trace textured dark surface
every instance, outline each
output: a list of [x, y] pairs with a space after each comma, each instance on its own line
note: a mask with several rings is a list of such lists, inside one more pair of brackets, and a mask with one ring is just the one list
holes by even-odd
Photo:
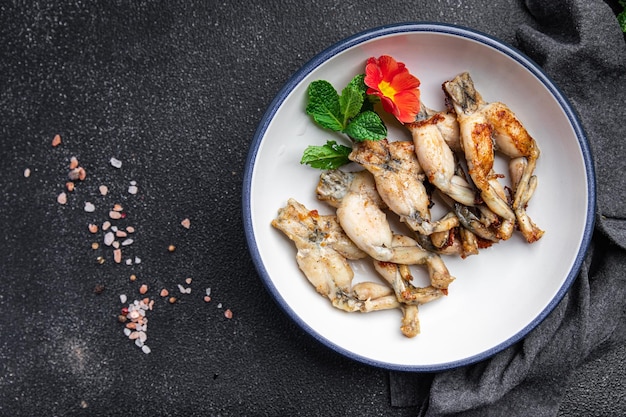
[[[602, 235], [612, 236], [604, 260], [613, 262], [604, 275], [615, 278], [615, 267], [624, 265], [624, 195], [610, 189], [624, 190], [624, 182], [613, 178], [624, 169], [624, 139], [606, 135], [623, 117], [624, 88], [612, 84], [624, 70], [624, 42], [611, 44], [591, 62], [601, 69], [608, 62], [604, 81], [587, 73], [567, 78], [546, 51], [559, 50], [565, 63], [569, 34], [555, 31], [566, 47], [555, 45], [529, 31], [547, 25], [520, 1], [401, 1], [297, 2], [276, 1], [193, 2], [137, 1], [0, 2], [0, 344], [0, 416], [123, 415], [202, 416], [417, 415], [418, 407], [391, 407], [389, 372], [356, 363], [326, 349], [293, 324], [279, 309], [264, 288], [248, 255], [241, 219], [241, 185], [247, 151], [258, 122], [277, 91], [300, 66], [329, 45], [355, 33], [381, 25], [407, 21], [439, 21], [473, 27], [524, 49], [565, 85], [566, 94], [587, 91], [572, 98], [588, 132], [603, 140], [592, 145], [622, 170], [603, 164], [598, 174], [610, 176], [599, 188]], [[626, 412], [624, 340], [613, 337], [614, 316], [604, 344], [591, 343], [570, 362], [574, 376], [556, 380], [565, 392], [559, 415], [620, 415]], [[118, 224], [136, 226], [135, 241], [123, 253], [142, 262], [131, 266], [114, 264], [110, 248], [91, 249], [90, 244], [103, 238], [88, 232], [88, 223], [102, 224], [113, 204], [122, 204], [127, 217]], [[146, 355], [122, 334], [123, 325], [117, 322], [122, 292], [134, 301], [143, 282], [150, 287], [148, 294], [156, 303], [149, 313], [148, 344], [153, 352]], [[76, 156], [88, 174], [62, 206], [55, 201], [66, 181], [70, 157]], [[605, 103], [606, 117], [591, 112], [589, 93]], [[172, 305], [158, 295], [163, 286], [180, 299]], [[614, 29], [606, 14], [592, 24]], [[55, 134], [60, 134], [64, 143], [54, 149], [50, 144]], [[95, 204], [96, 212], [88, 213], [82, 209], [86, 200]], [[139, 191], [135, 196], [127, 191], [130, 181], [136, 181]], [[112, 156], [124, 162], [119, 170], [108, 164]], [[192, 288], [192, 294], [179, 294], [177, 284]], [[184, 217], [192, 220], [189, 231], [179, 224]], [[110, 194], [100, 196], [98, 186], [107, 184]], [[212, 301], [206, 304], [202, 297], [210, 286]], [[93, 292], [97, 284], [106, 286], [101, 295]], [[224, 318], [225, 309], [232, 309], [233, 319]], [[610, 55], [613, 48], [619, 52], [617, 62]], [[533, 385], [532, 377], [522, 384]]]

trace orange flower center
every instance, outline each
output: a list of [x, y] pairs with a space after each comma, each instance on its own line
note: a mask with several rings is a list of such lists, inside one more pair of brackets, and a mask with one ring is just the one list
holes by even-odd
[[381, 81], [378, 86], [379, 90], [384, 96], [388, 97], [393, 100], [394, 97], [397, 92], [395, 88], [393, 88], [389, 82], [385, 81]]

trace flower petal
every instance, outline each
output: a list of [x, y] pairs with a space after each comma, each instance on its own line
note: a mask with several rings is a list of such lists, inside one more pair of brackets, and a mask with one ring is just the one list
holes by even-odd
[[369, 87], [374, 89], [378, 89], [378, 86], [383, 79], [383, 74], [375, 59], [376, 58], [369, 58], [365, 70], [365, 74], [364, 83]]
[[392, 114], [397, 117], [400, 115], [400, 111], [397, 106], [395, 102], [389, 98], [383, 95], [380, 95], [382, 105], [384, 110], [389, 113]]
[[404, 71], [408, 71], [403, 63], [398, 63], [394, 58], [384, 55], [379, 58], [377, 62], [383, 75], [383, 81], [391, 82], [393, 78]]
[[400, 91], [416, 89], [420, 86], [421, 82], [417, 78], [412, 75], [408, 72], [401, 73], [395, 76], [391, 81], [391, 85], [396, 91]]
[[395, 105], [399, 110], [396, 116], [400, 122], [405, 123], [414, 122], [417, 114], [419, 113], [420, 107], [420, 97], [419, 90], [406, 90], [401, 92], [400, 92], [394, 96], [394, 101]]

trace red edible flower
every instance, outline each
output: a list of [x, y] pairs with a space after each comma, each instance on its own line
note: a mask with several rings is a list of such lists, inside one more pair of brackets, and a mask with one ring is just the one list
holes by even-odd
[[369, 58], [366, 65], [364, 82], [368, 87], [367, 94], [379, 96], [385, 111], [392, 114], [402, 123], [409, 123], [414, 121], [416, 116], [420, 109], [420, 93], [419, 89], [420, 83], [419, 79], [409, 73], [404, 64], [387, 55], [383, 55], [377, 59], [373, 57]]

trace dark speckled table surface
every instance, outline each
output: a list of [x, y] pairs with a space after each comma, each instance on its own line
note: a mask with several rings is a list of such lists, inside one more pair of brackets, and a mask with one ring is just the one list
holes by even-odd
[[[245, 161], [255, 129], [274, 96], [294, 72], [327, 46], [358, 32], [391, 23], [435, 20], [475, 28], [518, 47], [517, 28], [534, 22], [524, 2], [443, 0], [439, 1], [288, 2], [242, 1], [72, 1], [0, 1], [0, 410], [2, 416], [92, 416], [125, 415], [166, 416], [298, 416], [321, 415], [354, 416], [410, 416], [424, 411], [425, 397], [403, 404], [393, 402], [389, 372], [353, 361], [318, 343], [289, 319], [266, 291], [249, 255], [243, 229], [241, 195]], [[555, 397], [560, 415], [618, 415], [626, 412], [624, 373], [626, 350], [623, 343], [596, 348], [563, 380], [564, 394]], [[119, 319], [122, 293], [131, 301], [145, 297], [155, 301], [148, 313], [148, 355], [125, 336]], [[101, 231], [91, 234], [88, 224], [102, 225], [114, 204], [122, 205], [123, 218], [112, 222], [120, 228], [135, 227], [132, 244], [122, 247], [122, 262], [114, 263], [113, 249], [103, 244]], [[87, 173], [61, 205], [56, 200], [65, 187], [72, 156]], [[168, 288], [176, 303], [160, 296], [161, 288]], [[62, 144], [53, 148], [52, 140], [58, 133]], [[111, 157], [123, 162], [118, 169], [111, 164]], [[139, 293], [143, 283], [149, 288], [145, 296]], [[190, 294], [179, 292], [179, 285], [192, 290]], [[86, 202], [94, 204], [94, 211], [85, 211]], [[109, 187], [106, 196], [100, 192], [101, 184]], [[211, 301], [203, 300], [209, 288]], [[180, 223], [189, 218], [189, 229]]]

